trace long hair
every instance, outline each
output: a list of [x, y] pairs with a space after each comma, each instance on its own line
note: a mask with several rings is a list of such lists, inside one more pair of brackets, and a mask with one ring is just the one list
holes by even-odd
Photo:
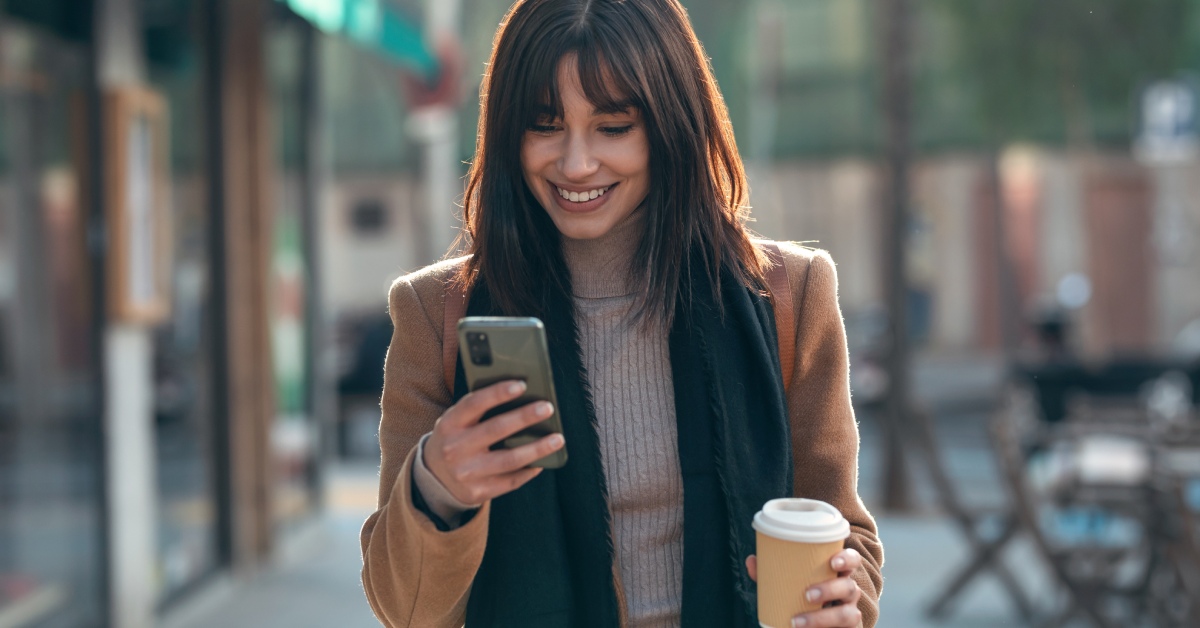
[[574, 58], [585, 97], [600, 110], [616, 110], [632, 104], [643, 118], [650, 148], [649, 193], [643, 205], [647, 224], [630, 270], [637, 297], [635, 311], [643, 322], [655, 314], [671, 322], [678, 298], [697, 272], [705, 274], [720, 304], [720, 270], [726, 267], [745, 286], [763, 290], [765, 263], [745, 228], [748, 188], [728, 113], [703, 49], [679, 0], [517, 0], [498, 27], [482, 88], [477, 144], [464, 200], [464, 240], [471, 257], [457, 278], [466, 289], [481, 279], [489, 288], [494, 303], [508, 315], [539, 315], [556, 292], [569, 294], [570, 280], [556, 227], [527, 187], [522, 172], [520, 156], [523, 136], [547, 106], [562, 115], [557, 69], [564, 58]]

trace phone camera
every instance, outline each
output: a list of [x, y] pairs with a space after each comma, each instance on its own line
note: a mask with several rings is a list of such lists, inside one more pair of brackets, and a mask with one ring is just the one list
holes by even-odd
[[467, 344], [469, 356], [472, 363], [478, 366], [490, 366], [493, 362], [487, 334], [479, 332], [469, 332], [467, 335]]

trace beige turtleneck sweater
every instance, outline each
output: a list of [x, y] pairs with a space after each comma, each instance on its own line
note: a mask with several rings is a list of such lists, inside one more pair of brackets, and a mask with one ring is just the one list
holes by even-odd
[[[565, 241], [564, 248], [572, 272], [584, 359], [594, 396], [611, 507], [621, 589], [625, 594], [630, 625], [678, 625], [682, 554], [682, 495], [666, 331], [645, 332], [623, 320], [632, 300], [624, 280], [637, 229], [636, 216], [598, 241]], [[490, 503], [482, 504], [475, 518], [444, 533], [414, 506], [410, 488], [415, 483], [435, 511], [452, 519], [466, 504], [456, 504], [423, 465], [419, 444], [453, 400], [442, 375], [442, 342], [445, 283], [463, 263], [462, 258], [443, 262], [396, 280], [389, 294], [389, 307], [395, 329], [385, 368], [380, 437], [382, 455], [378, 508], [363, 525], [363, 588], [376, 615], [385, 626], [462, 627], [471, 584], [486, 548]], [[883, 554], [874, 521], [857, 495], [858, 432], [849, 396], [847, 343], [837, 300], [837, 284], [833, 264], [826, 253], [781, 242], [792, 293], [796, 345], [794, 367], [787, 394], [796, 496], [823, 500], [836, 506], [852, 524], [847, 545], [864, 555], [864, 565], [853, 575], [864, 593], [859, 604], [867, 628], [877, 621]]]
[[[631, 319], [635, 296], [628, 280], [630, 263], [643, 227], [640, 212], [597, 240], [563, 240], [563, 250], [572, 278], [583, 359], [593, 396], [612, 518], [614, 545], [630, 626], [641, 628], [668, 628], [678, 625], [682, 593], [683, 486], [678, 455], [672, 379], [667, 340], [669, 331], [663, 325], [644, 326]], [[466, 510], [480, 506], [461, 503], [446, 490], [424, 464], [423, 452], [414, 465], [414, 481], [431, 510], [455, 527]]]

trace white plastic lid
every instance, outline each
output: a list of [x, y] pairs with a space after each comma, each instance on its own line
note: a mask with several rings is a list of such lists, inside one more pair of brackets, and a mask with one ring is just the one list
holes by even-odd
[[753, 526], [755, 530], [783, 540], [806, 543], [827, 543], [845, 539], [849, 536], [850, 530], [849, 523], [835, 507], [822, 501], [798, 498], [785, 498], [768, 501], [754, 517]]

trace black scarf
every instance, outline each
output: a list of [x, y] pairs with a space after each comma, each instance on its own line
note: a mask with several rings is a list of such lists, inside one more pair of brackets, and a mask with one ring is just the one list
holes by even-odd
[[[756, 587], [745, 572], [744, 561], [756, 548], [751, 517], [767, 500], [792, 494], [792, 461], [773, 310], [767, 300], [722, 271], [723, 316], [706, 278], [698, 272], [684, 291], [669, 338], [684, 497], [683, 627], [757, 628]], [[562, 469], [546, 471], [521, 488], [492, 501], [486, 551], [470, 591], [466, 628], [613, 628], [619, 624], [610, 515], [594, 410], [581, 353], [571, 297], [564, 295], [543, 314], [569, 461]], [[497, 315], [486, 285], [474, 287], [466, 314]], [[461, 362], [456, 372], [455, 401], [467, 393]]]

